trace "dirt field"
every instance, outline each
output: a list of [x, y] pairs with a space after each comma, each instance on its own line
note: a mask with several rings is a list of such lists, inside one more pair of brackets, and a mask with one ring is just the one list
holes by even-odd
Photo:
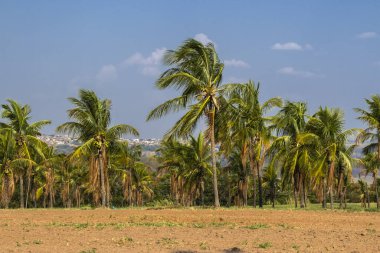
[[380, 213], [326, 211], [252, 210], [254, 209], [230, 210], [225, 209], [215, 210], [207, 209], [203, 210], [181, 209], [151, 210], [140, 210], [136, 209], [128, 210], [69, 210], [56, 209], [52, 210], [0, 210], [0, 252], [117, 252], [380, 252]]

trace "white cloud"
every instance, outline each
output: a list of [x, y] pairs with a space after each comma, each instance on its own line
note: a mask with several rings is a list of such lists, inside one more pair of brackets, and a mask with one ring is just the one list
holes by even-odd
[[296, 70], [295, 68], [291, 67], [287, 66], [289, 67], [280, 68], [282, 69], [278, 70], [278, 73], [285, 75], [295, 76], [307, 78], [317, 77], [321, 77], [321, 76], [313, 72], [307, 71]]
[[149, 56], [145, 57], [140, 53], [137, 52], [125, 60], [123, 64], [125, 65], [129, 65], [140, 66], [141, 68], [141, 73], [144, 75], [157, 75], [159, 72], [159, 67], [162, 61], [164, 55], [167, 49], [165, 48], [158, 48], [149, 55]]
[[297, 51], [308, 50], [312, 50], [313, 48], [310, 44], [306, 44], [303, 46], [295, 42], [287, 42], [285, 43], [275, 43], [272, 47], [273, 50], [293, 50]]
[[248, 68], [249, 66], [250, 65], [245, 62], [241, 60], [232, 59], [230, 60], [225, 60], [224, 63], [227, 67], [228, 66], [242, 68]]
[[379, 35], [375, 32], [364, 32], [359, 34], [358, 33], [357, 38], [362, 39], [369, 39], [377, 37]]
[[118, 76], [116, 67], [114, 65], [110, 64], [111, 65], [104, 65], [99, 71], [96, 75], [96, 77], [95, 77], [97, 81], [103, 83], [116, 80]]
[[216, 43], [210, 39], [209, 39], [207, 35], [203, 33], [198, 33], [200, 34], [196, 34], [194, 37], [194, 39], [200, 42], [205, 45], [206, 45], [209, 43], [215, 44], [214, 45], [216, 48]]

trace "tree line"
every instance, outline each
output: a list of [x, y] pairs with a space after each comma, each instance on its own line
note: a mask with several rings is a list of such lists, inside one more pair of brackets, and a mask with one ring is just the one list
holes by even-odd
[[[0, 199], [2, 207], [77, 207], [88, 205], [107, 207], [118, 206], [140, 206], [157, 202], [176, 205], [246, 206], [250, 204], [260, 207], [269, 203], [274, 207], [276, 203], [293, 202], [295, 207], [305, 208], [309, 203], [321, 203], [323, 208], [333, 208], [336, 200], [341, 208], [345, 208], [347, 201], [355, 201], [354, 192], [364, 208], [369, 206], [372, 200], [379, 209], [378, 193], [380, 158], [380, 94], [365, 100], [368, 108], [355, 108], [359, 119], [366, 124], [367, 129], [344, 129], [344, 113], [338, 108], [320, 107], [315, 113], [309, 113], [306, 102], [285, 101], [278, 96], [263, 102], [260, 98], [260, 85], [253, 82], [222, 84], [224, 66], [212, 43], [205, 45], [194, 39], [188, 39], [175, 50], [167, 50], [163, 60], [167, 68], [158, 78], [155, 85], [159, 89], [175, 88], [179, 95], [159, 105], [148, 114], [147, 121], [158, 119], [172, 112], [186, 111], [165, 135], [154, 157], [159, 165], [154, 168], [143, 162], [141, 147], [131, 145], [120, 139], [124, 135], [140, 135], [135, 128], [126, 124], [111, 126], [111, 100], [99, 98], [93, 91], [81, 89], [77, 98], [68, 98], [73, 107], [66, 112], [70, 120], [57, 128], [57, 132], [72, 135], [81, 143], [70, 155], [61, 154], [38, 138], [43, 127], [52, 122], [45, 120], [31, 123], [31, 108], [9, 99], [2, 106], [0, 129], [0, 172], [1, 190]], [[357, 183], [353, 182], [352, 172], [354, 167], [360, 167], [362, 174], [371, 176], [373, 180], [370, 184], [361, 178]], [[194, 136], [194, 132], [201, 123], [206, 123], [207, 129]], [[360, 156], [354, 155], [359, 145], [364, 148]], [[355, 143], [348, 144], [354, 139]]]

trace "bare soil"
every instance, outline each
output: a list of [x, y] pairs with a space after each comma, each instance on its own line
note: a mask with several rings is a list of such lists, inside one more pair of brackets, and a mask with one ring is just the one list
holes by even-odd
[[63, 209], [39, 210], [0, 210], [0, 252], [84, 252], [88, 253], [99, 252], [380, 252], [380, 213], [374, 213], [333, 211], [266, 210], [244, 209], [172, 209], [154, 210], [144, 209], [110, 210], [101, 209], [91, 210], [69, 210]]

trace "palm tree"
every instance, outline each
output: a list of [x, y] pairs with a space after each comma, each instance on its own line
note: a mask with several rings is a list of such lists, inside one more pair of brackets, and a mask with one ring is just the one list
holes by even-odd
[[107, 99], [101, 100], [97, 96], [93, 91], [81, 89], [79, 92], [79, 99], [75, 98], [69, 98], [69, 100], [75, 107], [68, 110], [68, 117], [74, 120], [60, 125], [57, 129], [58, 132], [70, 134], [78, 138], [83, 144], [75, 150], [71, 157], [75, 158], [82, 156], [89, 156], [90, 168], [90, 179], [94, 188], [93, 191], [95, 203], [98, 203], [99, 189], [101, 198], [101, 207], [109, 206], [110, 197], [110, 193], [108, 177], [109, 157], [109, 148], [113, 145], [117, 145], [120, 137], [125, 134], [129, 134], [138, 135], [138, 131], [130, 125], [122, 124], [111, 127], [109, 127], [111, 119], [110, 111], [111, 109], [111, 101]]
[[318, 160], [316, 163], [315, 171], [322, 177], [323, 185], [323, 208], [326, 208], [326, 204], [327, 196], [326, 187], [328, 187], [328, 191], [330, 195], [330, 208], [333, 209], [334, 195], [335, 167], [338, 163], [339, 156], [344, 154], [340, 151], [344, 149], [349, 137], [357, 130], [353, 129], [344, 130], [344, 117], [343, 113], [340, 109], [336, 108], [331, 109], [327, 107], [324, 108], [320, 107], [317, 113], [309, 120], [307, 128], [310, 132], [318, 136], [319, 147], [320, 147]]
[[41, 184], [40, 188], [38, 188], [37, 192], [43, 192], [43, 196], [44, 198], [43, 202], [43, 206], [46, 207], [46, 203], [47, 197], [49, 200], [49, 207], [52, 208], [55, 200], [55, 190], [56, 176], [56, 172], [61, 165], [62, 156], [57, 155], [54, 148], [46, 145], [43, 150], [44, 156], [39, 162], [35, 170], [39, 175], [41, 179]]
[[132, 171], [132, 186], [133, 198], [136, 205], [137, 206], [142, 206], [143, 204], [144, 199], [144, 195], [149, 196], [147, 197], [151, 198], [153, 191], [151, 187], [152, 182], [152, 178], [149, 172], [147, 167], [142, 163], [136, 163], [135, 166]]
[[25, 158], [18, 158], [18, 147], [14, 135], [13, 131], [8, 130], [3, 132], [0, 136], [0, 172], [2, 185], [1, 190], [1, 202], [5, 208], [8, 208], [14, 192], [14, 171], [23, 166], [31, 164], [34, 165], [34, 163], [32, 160]]
[[[269, 99], [261, 104], [259, 98], [260, 83], [256, 86], [252, 80], [247, 83], [241, 84], [235, 84], [234, 87], [229, 89], [227, 100], [224, 104], [223, 112], [217, 117], [217, 121], [218, 134], [222, 140], [222, 148], [225, 150], [231, 149], [225, 145], [239, 145], [241, 153], [241, 162], [243, 167], [243, 171], [245, 175], [243, 182], [243, 205], [247, 205], [248, 177], [247, 166], [250, 165], [252, 173], [254, 177], [254, 207], [256, 204], [256, 175], [258, 180], [259, 196], [259, 206], [262, 207], [263, 201], [261, 181], [261, 177], [260, 173], [265, 160], [266, 150], [272, 137], [270, 130], [267, 125], [269, 118], [264, 115], [274, 107], [280, 107], [283, 101], [277, 97]], [[229, 119], [228, 124], [225, 124], [225, 119]], [[228, 144], [229, 140], [233, 140], [231, 144]]]
[[271, 161], [264, 171], [263, 176], [263, 188], [268, 188], [270, 192], [270, 196], [273, 208], [275, 207], [276, 193], [279, 182], [280, 184], [280, 180], [278, 177], [278, 173], [276, 165], [275, 167], [276, 161], [277, 160], [273, 159]]
[[312, 162], [315, 156], [315, 148], [316, 136], [306, 131], [306, 126], [307, 108], [305, 103], [301, 102], [293, 102], [287, 101], [284, 106], [273, 119], [273, 125], [272, 127], [276, 129], [279, 137], [275, 139], [270, 148], [270, 154], [272, 155], [272, 159], [277, 160], [281, 169], [282, 183], [283, 187], [289, 183], [293, 185], [293, 192], [295, 204], [296, 208], [298, 199], [300, 197], [300, 206], [301, 208], [305, 207], [306, 201], [306, 185], [310, 172], [312, 166]]
[[[364, 151], [368, 153], [369, 152], [377, 152], [377, 158], [380, 162], [380, 95], [374, 95], [369, 99], [365, 99], [369, 110], [365, 110], [360, 108], [353, 109], [361, 115], [358, 118], [367, 124], [369, 126], [359, 134], [358, 139], [359, 142], [363, 142], [369, 140], [372, 142], [365, 147]], [[378, 197], [378, 192], [376, 196], [377, 209], [380, 209], [380, 201]], [[377, 192], [377, 183], [375, 183], [375, 188]], [[378, 168], [380, 167], [379, 164]]]
[[185, 181], [185, 187], [187, 186], [191, 191], [190, 196], [199, 195], [201, 205], [204, 206], [204, 199], [205, 181], [206, 177], [212, 175], [210, 164], [211, 157], [210, 153], [210, 149], [206, 142], [202, 133], [199, 133], [197, 140], [191, 135], [189, 144], [185, 146], [185, 155], [184, 159], [185, 163], [185, 168], [183, 174]]
[[215, 207], [220, 207], [218, 191], [215, 143], [215, 117], [220, 107], [221, 94], [223, 90], [221, 84], [224, 65], [219, 58], [212, 43], [205, 45], [198, 41], [193, 39], [188, 39], [176, 50], [171, 50], [167, 51], [164, 57], [164, 63], [171, 68], [162, 73], [156, 83], [156, 87], [160, 89], [165, 89], [171, 87], [181, 90], [181, 95], [165, 102], [154, 109], [148, 115], [147, 120], [159, 118], [171, 112], [175, 112], [181, 109], [189, 109], [175, 124], [172, 128], [166, 135], [168, 137], [175, 137], [188, 136], [194, 129], [202, 117], [206, 117], [208, 128], [208, 136], [210, 141], [211, 149], [213, 176], [214, 202]]
[[184, 158], [185, 156], [185, 144], [173, 139], [167, 139], [162, 141], [160, 147], [157, 151], [157, 158], [160, 164], [161, 165], [157, 168], [159, 177], [165, 174], [170, 174], [170, 191], [172, 200], [177, 204], [181, 203], [183, 206], [185, 201], [184, 194], [184, 181], [183, 174], [186, 166]]
[[378, 208], [379, 208], [378, 203], [378, 197], [379, 199], [378, 192], [377, 181], [378, 169], [380, 166], [380, 160], [379, 162], [377, 153], [373, 152], [374, 153], [367, 153], [361, 160], [362, 165], [364, 168], [365, 176], [369, 175], [367, 174], [372, 174], [373, 180], [373, 185], [375, 192], [377, 207]]
[[[29, 105], [22, 105], [11, 99], [7, 99], [8, 104], [2, 104], [3, 111], [1, 117], [7, 119], [7, 123], [0, 123], [1, 128], [13, 131], [17, 146], [17, 154], [18, 158], [31, 159], [31, 155], [30, 154], [31, 150], [43, 157], [41, 149], [42, 147], [42, 143], [36, 136], [41, 135], [40, 130], [44, 126], [52, 122], [48, 120], [43, 120], [32, 123], [29, 122], [30, 118], [31, 109]], [[20, 208], [24, 208], [24, 184], [25, 168], [20, 168], [17, 174], [18, 174], [20, 190]], [[28, 182], [27, 185], [26, 198], [25, 205], [28, 206], [28, 199], [31, 183], [32, 166], [30, 164], [26, 166], [28, 168], [26, 172]]]

